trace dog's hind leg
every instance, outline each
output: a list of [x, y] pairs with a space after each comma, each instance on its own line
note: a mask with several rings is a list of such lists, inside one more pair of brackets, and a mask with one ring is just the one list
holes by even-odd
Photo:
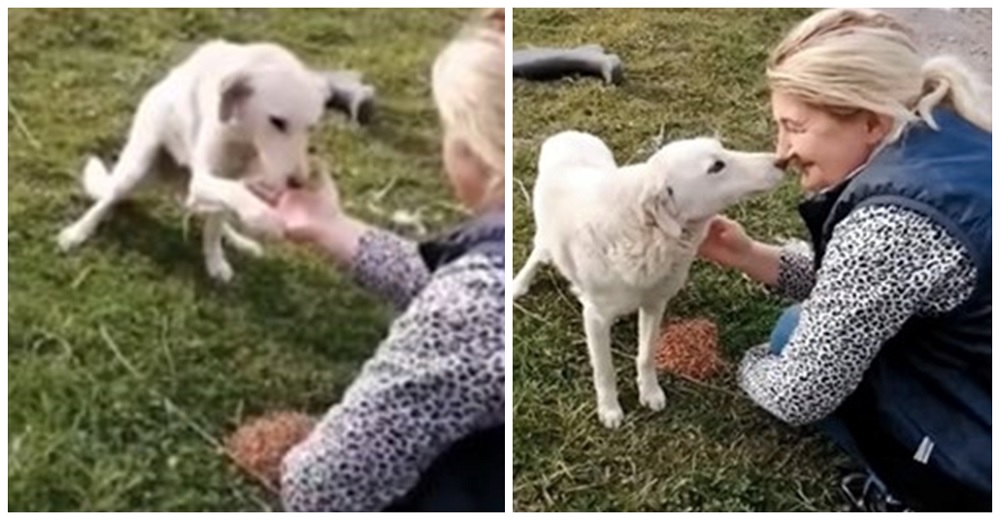
[[616, 428], [620, 426], [623, 420], [623, 412], [619, 404], [616, 383], [616, 377], [611, 354], [611, 344], [610, 329], [613, 321], [598, 313], [592, 304], [584, 302], [583, 309], [584, 326], [593, 374], [594, 384], [597, 398], [598, 416], [602, 423], [609, 428]]
[[258, 242], [242, 234], [233, 227], [230, 222], [223, 222], [222, 230], [224, 239], [231, 245], [238, 250], [244, 253], [255, 257], [259, 257], [263, 256], [263, 248]]
[[513, 299], [516, 299], [526, 293], [541, 264], [549, 261], [548, 255], [545, 249], [539, 245], [539, 241], [536, 239], [535, 244], [525, 264], [513, 280], [511, 290]]
[[221, 213], [211, 213], [206, 215], [203, 230], [203, 252], [205, 259], [207, 271], [211, 277], [222, 282], [229, 282], [233, 276], [233, 270], [227, 260], [222, 245], [222, 239], [224, 234], [225, 216]]
[[149, 172], [159, 150], [160, 142], [156, 137], [143, 134], [134, 128], [118, 161], [109, 176], [99, 159], [93, 158], [89, 159], [84, 172], [84, 185], [89, 195], [97, 201], [75, 222], [62, 230], [58, 237], [58, 244], [62, 250], [67, 251], [87, 240], [110, 211], [114, 204], [125, 198]]
[[654, 356], [660, 323], [668, 300], [664, 299], [656, 302], [640, 306], [639, 311], [638, 336], [638, 354], [636, 360], [638, 390], [641, 403], [653, 410], [661, 410], [665, 405], [665, 395], [658, 383]]

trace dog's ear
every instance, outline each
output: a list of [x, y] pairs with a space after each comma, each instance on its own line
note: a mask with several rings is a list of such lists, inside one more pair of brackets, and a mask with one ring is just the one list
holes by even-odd
[[223, 80], [220, 87], [219, 118], [221, 122], [226, 123], [234, 116], [239, 105], [247, 99], [253, 94], [253, 90], [250, 84], [250, 77], [244, 72], [237, 72], [232, 74]]
[[647, 200], [643, 205], [643, 211], [646, 225], [658, 227], [666, 236], [676, 239], [680, 238], [683, 231], [680, 223], [678, 219], [678, 213], [673, 196], [673, 188], [669, 187]]

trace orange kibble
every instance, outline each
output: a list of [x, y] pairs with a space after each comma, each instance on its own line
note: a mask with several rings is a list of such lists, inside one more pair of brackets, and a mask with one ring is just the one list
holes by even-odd
[[707, 380], [716, 374], [724, 365], [719, 348], [717, 327], [712, 321], [700, 318], [667, 323], [662, 329], [655, 358], [658, 369], [697, 380]]
[[276, 489], [280, 481], [281, 462], [285, 454], [294, 446], [305, 439], [315, 426], [316, 418], [297, 412], [280, 411], [269, 413], [245, 422], [226, 440], [226, 449], [237, 464], [256, 477]]

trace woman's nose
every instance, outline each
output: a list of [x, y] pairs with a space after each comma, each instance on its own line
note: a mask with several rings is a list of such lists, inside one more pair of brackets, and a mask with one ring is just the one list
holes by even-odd
[[780, 131], [776, 139], [776, 147], [775, 151], [776, 159], [775, 164], [780, 166], [780, 164], [786, 165], [792, 156], [791, 147]]

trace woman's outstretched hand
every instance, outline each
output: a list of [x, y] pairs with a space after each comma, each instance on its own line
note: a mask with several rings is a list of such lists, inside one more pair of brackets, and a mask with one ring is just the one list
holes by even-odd
[[699, 248], [698, 253], [700, 257], [726, 267], [737, 268], [742, 265], [751, 252], [753, 245], [753, 241], [746, 233], [741, 224], [724, 216], [716, 216], [709, 223], [709, 227], [705, 238]]
[[279, 192], [267, 192], [258, 187], [250, 187], [255, 194], [269, 204], [280, 218], [283, 224], [285, 237], [295, 242], [321, 244], [343, 214], [338, 191], [326, 168], [318, 168], [313, 174], [313, 179], [309, 185], [289, 188]]

